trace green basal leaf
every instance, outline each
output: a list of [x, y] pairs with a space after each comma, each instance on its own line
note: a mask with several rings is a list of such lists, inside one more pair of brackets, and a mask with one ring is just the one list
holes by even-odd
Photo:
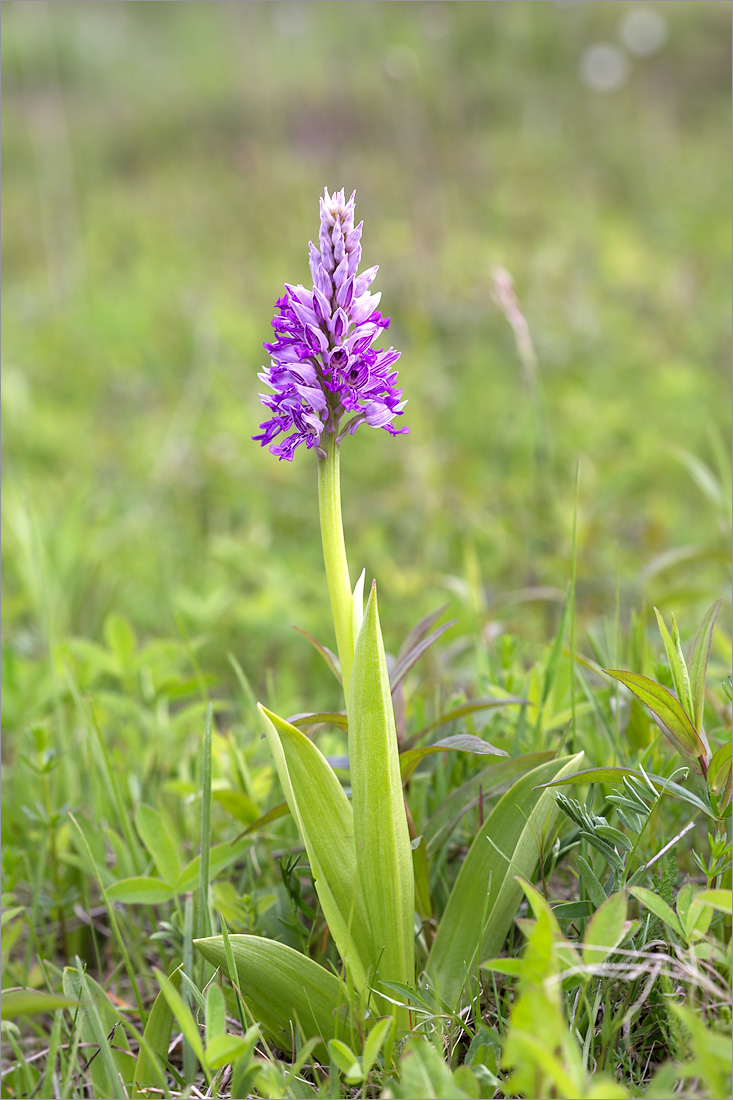
[[375, 961], [367, 914], [360, 892], [354, 841], [354, 818], [351, 805], [339, 781], [316, 745], [302, 732], [259, 705], [259, 709], [284, 793], [303, 839], [314, 876], [316, 889], [334, 941], [357, 987], [364, 988], [369, 970]]
[[355, 650], [348, 709], [354, 839], [362, 893], [368, 907], [373, 949], [379, 962], [378, 978], [413, 984], [415, 967], [413, 936], [414, 910], [414, 883], [411, 848], [405, 810], [390, 684], [378, 615], [376, 587], [373, 583]]
[[317, 1037], [323, 1041], [317, 1049], [320, 1059], [327, 1058], [324, 1044], [330, 1039], [341, 1037], [353, 1041], [339, 1008], [345, 1004], [346, 990], [341, 980], [306, 956], [284, 944], [261, 937], [231, 934], [229, 938], [236, 969], [236, 975], [229, 974], [223, 936], [194, 941], [197, 948], [212, 964], [222, 969], [234, 981], [253, 1016], [280, 1049], [291, 1052], [299, 1029], [302, 1039]]
[[454, 885], [425, 968], [439, 996], [451, 1006], [457, 1006], [467, 974], [470, 983], [475, 984], [478, 960], [497, 956], [508, 933], [522, 897], [522, 889], [515, 876], [531, 879], [539, 858], [541, 846], [549, 847], [559, 811], [550, 792], [540, 789], [539, 785], [560, 778], [579, 764], [583, 754], [550, 761], [532, 770], [517, 781], [497, 804], [476, 835]]
[[706, 757], [706, 748], [679, 701], [668, 689], [646, 677], [636, 673], [605, 669], [605, 673], [621, 682], [648, 707], [658, 719], [665, 733], [676, 748], [691, 764], [699, 769], [699, 760]]
[[722, 603], [722, 599], [718, 599], [707, 611], [693, 640], [689, 654], [688, 665], [693, 709], [691, 713], [695, 726], [698, 730], [702, 728], [703, 721], [705, 682], [714, 626]]
[[465, 734], [459, 734], [441, 740], [431, 745], [408, 750], [400, 754], [399, 760], [402, 779], [402, 783], [406, 783], [424, 757], [429, 755], [450, 750], [467, 752], [479, 755], [492, 755], [508, 757], [508, 753], [473, 735]]

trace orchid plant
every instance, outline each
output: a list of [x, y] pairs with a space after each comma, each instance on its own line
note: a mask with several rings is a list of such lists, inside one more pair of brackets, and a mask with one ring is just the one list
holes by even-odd
[[[281, 460], [291, 461], [301, 443], [317, 457], [322, 545], [348, 729], [351, 798], [326, 759], [304, 730], [259, 705], [259, 712], [285, 798], [305, 846], [321, 907], [342, 963], [338, 975], [285, 944], [255, 936], [226, 934], [195, 941], [205, 957], [229, 973], [261, 1027], [283, 1050], [294, 1050], [299, 1039], [328, 1044], [332, 1055], [344, 1056], [344, 1039], [372, 1054], [375, 1041], [406, 1034], [414, 1023], [410, 1008], [417, 985], [415, 944], [424, 933], [416, 905], [416, 875], [424, 871], [426, 852], [420, 837], [410, 837], [403, 786], [425, 753], [456, 748], [507, 756], [479, 738], [456, 737], [399, 754], [391, 694], [401, 673], [390, 678], [380, 626], [375, 581], [364, 609], [364, 571], [352, 589], [342, 527], [339, 462], [341, 446], [363, 423], [397, 436], [409, 432], [401, 423], [405, 405], [394, 368], [400, 352], [373, 346], [390, 323], [377, 309], [381, 296], [370, 292], [378, 267], [360, 272], [362, 223], [355, 225], [355, 196], [326, 190], [320, 201], [319, 248], [309, 245], [312, 288], [287, 283], [272, 323], [276, 339], [264, 345], [271, 363], [259, 376], [272, 392], [261, 397], [271, 414], [254, 438]], [[500, 950], [523, 895], [517, 876], [531, 877], [559, 816], [553, 796], [544, 786], [578, 767], [582, 754], [555, 760], [550, 752], [498, 763], [505, 781], [516, 780], [497, 803], [470, 847], [431, 945], [420, 988], [452, 1011], [476, 988], [480, 961]], [[435, 615], [418, 627], [407, 667], [440, 631], [429, 634]]]

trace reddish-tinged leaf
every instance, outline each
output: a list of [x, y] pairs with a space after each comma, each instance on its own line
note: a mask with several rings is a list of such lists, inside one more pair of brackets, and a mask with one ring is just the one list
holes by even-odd
[[699, 759], [706, 756], [705, 747], [690, 719], [677, 699], [668, 689], [646, 677], [636, 673], [617, 670], [603, 670], [606, 674], [620, 681], [649, 708], [661, 724], [663, 731], [682, 755], [696, 766]]
[[407, 782], [423, 758], [431, 754], [447, 751], [461, 751], [481, 755], [493, 755], [507, 757], [508, 753], [475, 736], [466, 734], [460, 734], [445, 738], [431, 745], [409, 750], [400, 754], [400, 767], [403, 783]]
[[415, 645], [407, 652], [399, 657], [392, 669], [390, 676], [390, 686], [392, 693], [400, 682], [426, 650], [447, 630], [458, 621], [451, 620], [434, 630]]
[[332, 651], [307, 631], [297, 626], [293, 627], [306, 637], [321, 655], [339, 682], [341, 683], [341, 676], [338, 658]]

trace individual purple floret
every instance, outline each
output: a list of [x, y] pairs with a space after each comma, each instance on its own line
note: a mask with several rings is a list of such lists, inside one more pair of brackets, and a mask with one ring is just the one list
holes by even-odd
[[[335, 433], [338, 441], [363, 423], [383, 428], [393, 435], [408, 433], [409, 427], [395, 428], [391, 421], [403, 411], [402, 390], [396, 386], [397, 371], [391, 369], [401, 354], [393, 349], [373, 349], [372, 344], [390, 322], [376, 310], [382, 295], [368, 292], [378, 270], [376, 265], [359, 274], [362, 223], [354, 227], [355, 191], [346, 203], [344, 189], [330, 196], [326, 188], [320, 206], [319, 250], [309, 242], [312, 289], [286, 283], [286, 292], [276, 303], [279, 312], [271, 322], [277, 339], [264, 345], [271, 357], [271, 365], [258, 376], [274, 393], [261, 396], [262, 402], [274, 414], [254, 437], [281, 459], [292, 460], [295, 449], [304, 441], [308, 448], [320, 448], [322, 433]], [[292, 433], [279, 443], [272, 442], [283, 433]]]

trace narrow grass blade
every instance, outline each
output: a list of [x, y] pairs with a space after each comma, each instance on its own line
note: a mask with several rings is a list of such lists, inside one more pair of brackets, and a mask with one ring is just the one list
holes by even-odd
[[390, 684], [378, 615], [376, 587], [373, 583], [355, 653], [349, 702], [349, 739], [355, 848], [361, 887], [369, 908], [369, 921], [374, 949], [379, 959], [378, 977], [412, 985], [414, 981], [414, 883], [410, 842], [405, 811]]
[[209, 934], [211, 930], [208, 898], [210, 875], [211, 831], [212, 779], [212, 707], [209, 703], [206, 714], [202, 766], [201, 817], [200, 852], [201, 857], [198, 887], [198, 901], [195, 925], [197, 936], [201, 937]]
[[[474, 983], [479, 959], [498, 956], [523, 895], [516, 876], [531, 879], [542, 850], [549, 846], [559, 810], [551, 793], [538, 789], [538, 784], [556, 779], [577, 767], [583, 757], [581, 753], [540, 765], [518, 780], [497, 804], [474, 839], [454, 885], [427, 962], [427, 970], [439, 996], [451, 1006], [457, 1006], [467, 974]], [[483, 912], [487, 918], [482, 927]]]
[[[346, 1025], [338, 1007], [344, 1003], [344, 985], [336, 976], [299, 952], [281, 943], [264, 938], [246, 935], [230, 935], [229, 939], [236, 967], [236, 975], [228, 974], [238, 987], [253, 1016], [280, 1049], [292, 1052], [297, 1024], [304, 1038], [318, 1037], [324, 1041], [344, 1036]], [[229, 973], [223, 937], [219, 936], [196, 941], [196, 946], [211, 963]], [[320, 1056], [326, 1056], [322, 1043], [318, 1048]]]
[[108, 914], [111, 928], [116, 940], [129, 978], [134, 991], [140, 1019], [142, 1025], [146, 1020], [146, 1016], [137, 982], [137, 975], [133, 967], [123, 938], [121, 934], [114, 906], [107, 893], [89, 844], [83, 831], [73, 815], [69, 813], [69, 819], [79, 835], [82, 847], [96, 879]]
[[354, 822], [351, 804], [337, 778], [318, 748], [299, 730], [260, 705], [260, 712], [283, 790], [304, 842], [315, 880], [316, 887], [330, 930], [340, 954], [358, 988], [365, 987], [369, 967], [375, 962], [367, 915], [360, 895], [354, 840]]

